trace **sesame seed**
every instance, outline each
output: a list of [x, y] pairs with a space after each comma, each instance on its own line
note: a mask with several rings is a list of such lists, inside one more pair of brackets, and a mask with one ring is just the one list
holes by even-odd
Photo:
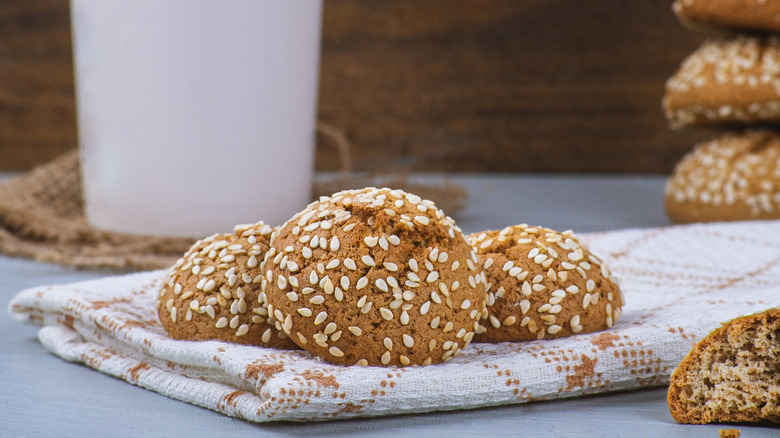
[[376, 266], [374, 259], [370, 256], [368, 255], [364, 255], [363, 257], [362, 255], [361, 261], [366, 265], [370, 267], [372, 267]]
[[[410, 268], [413, 272], [414, 273], [418, 272], [418, 264], [416, 260], [416, 259], [411, 258], [408, 262], [408, 264]], [[412, 280], [419, 282], [419, 277], [417, 277], [417, 280]]]
[[444, 331], [445, 333], [450, 331], [453, 330], [454, 326], [454, 324], [450, 321], [448, 321], [445, 325], [443, 329], [443, 333]]
[[439, 295], [436, 291], [432, 291], [430, 297], [431, 301], [432, 301], [437, 304], [441, 304], [442, 302], [442, 301]]
[[502, 321], [503, 325], [511, 325], [515, 323], [516, 321], [516, 317], [514, 316], [508, 316]]
[[427, 314], [430, 308], [431, 304], [431, 302], [429, 301], [427, 301], [421, 305], [420, 310], [420, 314], [423, 315]]
[[362, 277], [358, 280], [356, 285], [356, 289], [359, 290], [367, 286], [369, 281], [367, 277], [363, 276], [365, 277]]
[[228, 319], [225, 317], [220, 317], [222, 318], [218, 319], [215, 325], [218, 328], [223, 328], [227, 326], [228, 324]]
[[574, 285], [572, 285], [568, 287], [567, 286], [566, 290], [568, 293], [572, 294], [576, 294], [580, 291], [579, 290], [578, 286]]
[[547, 332], [550, 334], [555, 334], [561, 331], [562, 327], [559, 325], [552, 325], [547, 328]]
[[387, 351], [381, 355], [381, 363], [385, 365], [389, 363], [391, 359], [391, 355], [390, 355], [389, 351]]
[[414, 217], [414, 222], [419, 223], [417, 224], [425, 226], [428, 225], [430, 221], [428, 217], [426, 216], [421, 216], [419, 215]]
[[356, 326], [349, 326], [348, 329], [353, 335], [357, 336], [361, 336], [362, 334], [362, 330], [360, 327]]
[[368, 302], [364, 304], [361, 308], [361, 313], [365, 314], [369, 312], [372, 306], [373, 302], [369, 301]]
[[312, 311], [310, 309], [306, 308], [298, 308], [297, 311], [300, 314], [305, 317], [309, 317], [312, 315]]
[[328, 323], [323, 331], [324, 335], [328, 335], [335, 332], [337, 329], [337, 325], [333, 322], [329, 322], [331, 323]]
[[407, 334], [403, 334], [402, 337], [403, 342], [406, 347], [410, 348], [414, 346], [414, 338], [411, 336]]
[[261, 341], [264, 343], [268, 343], [270, 340], [272, 333], [271, 329], [269, 327], [263, 334], [261, 338]]
[[298, 294], [294, 292], [287, 292], [286, 295], [288, 299], [289, 300], [294, 302], [298, 301]]
[[343, 351], [337, 347], [335, 346], [331, 346], [328, 351], [329, 351], [330, 354], [336, 357], [343, 357], [344, 355]]
[[238, 326], [240, 321], [238, 315], [235, 315], [234, 317], [230, 319], [229, 325], [231, 329], [236, 329]]
[[426, 282], [431, 283], [436, 281], [439, 277], [439, 273], [436, 271], [430, 271], [426, 278]]
[[396, 272], [398, 269], [398, 265], [394, 263], [390, 262], [384, 262], [383, 265], [386, 269], [392, 272]]
[[588, 292], [592, 292], [595, 288], [595, 281], [592, 279], [588, 279], [586, 283], [586, 291]]
[[383, 341], [383, 344], [387, 350], [392, 350], [393, 346], [393, 342], [391, 338], [387, 337], [385, 337]]
[[328, 315], [327, 312], [323, 311], [321, 311], [316, 317], [314, 322], [316, 326], [317, 325], [321, 323], [326, 319]]
[[400, 321], [402, 325], [408, 325], [410, 321], [409, 315], [408, 314], [406, 310], [403, 310], [399, 318]]
[[438, 327], [440, 323], [440, 318], [441, 317], [437, 316], [431, 320], [430, 327], [434, 329], [438, 328]]
[[395, 277], [391, 276], [388, 276], [386, 281], [390, 288], [397, 289], [399, 288], [399, 286], [398, 282]]
[[320, 282], [320, 286], [322, 287], [326, 294], [332, 294], [334, 291], [334, 286], [330, 279], [326, 275]]
[[556, 314], [561, 312], [562, 310], [562, 306], [559, 304], [554, 304], [548, 311], [549, 313]]
[[399, 237], [395, 235], [392, 235], [387, 238], [387, 239], [389, 243], [395, 246], [399, 245], [400, 243], [400, 239]]
[[364, 239], [364, 243], [368, 246], [372, 248], [376, 246], [378, 242], [379, 238], [374, 236], [366, 236]]
[[343, 262], [344, 266], [351, 270], [355, 270], [358, 268], [357, 267], [354, 261], [350, 258], [346, 258]]
[[325, 267], [327, 270], [331, 270], [334, 269], [339, 266], [340, 262], [340, 260], [338, 259], [334, 259], [329, 262], [328, 263]]
[[467, 299], [466, 300], [462, 300], [464, 301], [462, 302], [460, 308], [464, 310], [469, 308], [471, 306], [471, 302]]
[[380, 313], [383, 319], [388, 320], [392, 320], [394, 316], [392, 311], [389, 309], [384, 307], [380, 307]]
[[384, 292], [388, 292], [389, 290], [387, 283], [382, 279], [380, 278], [375, 281], [375, 286], [376, 284], [377, 288]]

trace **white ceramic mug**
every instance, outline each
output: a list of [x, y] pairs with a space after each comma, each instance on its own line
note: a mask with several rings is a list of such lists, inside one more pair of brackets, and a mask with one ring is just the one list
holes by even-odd
[[280, 224], [308, 204], [312, 179], [319, 68], [322, 0], [71, 0], [79, 133], [86, 212], [91, 223], [98, 228], [131, 233], [196, 237], [232, 230], [233, 225], [261, 220], [272, 225]]

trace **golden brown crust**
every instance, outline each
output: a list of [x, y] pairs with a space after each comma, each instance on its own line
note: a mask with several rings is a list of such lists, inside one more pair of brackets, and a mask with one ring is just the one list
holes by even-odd
[[691, 125], [702, 125], [771, 122], [780, 122], [780, 40], [776, 37], [765, 38], [741, 36], [732, 40], [709, 40], [685, 59], [677, 72], [667, 81], [663, 105], [664, 113], [671, 127], [678, 128]]
[[426, 365], [449, 360], [470, 342], [485, 310], [484, 276], [478, 258], [453, 221], [428, 201], [399, 190], [369, 188], [336, 193], [310, 205], [275, 231], [264, 264], [264, 298], [278, 328], [284, 331], [304, 349], [332, 363], [380, 366], [405, 365]]
[[687, 355], [672, 374], [667, 400], [671, 414], [675, 420], [681, 423], [698, 424], [732, 422], [780, 422], [780, 309], [769, 309], [761, 313], [740, 317], [728, 322], [701, 339]]
[[501, 342], [564, 337], [572, 334], [593, 332], [611, 327], [620, 317], [623, 304], [622, 294], [606, 266], [578, 241], [571, 231], [560, 233], [550, 229], [522, 224], [498, 230], [476, 233], [468, 236], [471, 245], [476, 249], [484, 268], [488, 284], [488, 317], [475, 337], [475, 342]]
[[722, 28], [773, 31], [780, 31], [780, 3], [775, 1], [759, 0], [676, 0], [673, 5], [673, 10], [683, 24], [691, 27]]
[[236, 343], [281, 348], [297, 348], [295, 344], [268, 322], [267, 310], [259, 304], [261, 271], [260, 264], [268, 248], [272, 229], [261, 221], [256, 224], [236, 226], [233, 234], [216, 234], [196, 242], [168, 272], [156, 303], [159, 317], [163, 327], [172, 339], [189, 340], [218, 340]]
[[770, 131], [753, 131], [742, 133], [732, 133], [698, 145], [678, 163], [667, 183], [665, 193], [665, 206], [667, 214], [672, 221], [679, 223], [770, 219], [780, 218], [780, 135]]

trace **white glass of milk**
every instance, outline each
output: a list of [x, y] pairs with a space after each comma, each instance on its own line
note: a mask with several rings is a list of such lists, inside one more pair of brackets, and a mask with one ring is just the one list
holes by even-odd
[[71, 0], [79, 135], [87, 219], [97, 228], [140, 234], [198, 237], [231, 230], [235, 224], [261, 221], [278, 226], [309, 203], [313, 167], [321, 27], [322, 0]]

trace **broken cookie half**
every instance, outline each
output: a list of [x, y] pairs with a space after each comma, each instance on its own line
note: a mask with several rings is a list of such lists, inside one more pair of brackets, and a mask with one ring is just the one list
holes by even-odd
[[740, 317], [730, 321], [706, 336], [691, 350], [673, 373], [667, 399], [671, 415], [677, 422], [692, 424], [748, 422], [780, 422], [780, 308], [773, 308], [757, 314]]

